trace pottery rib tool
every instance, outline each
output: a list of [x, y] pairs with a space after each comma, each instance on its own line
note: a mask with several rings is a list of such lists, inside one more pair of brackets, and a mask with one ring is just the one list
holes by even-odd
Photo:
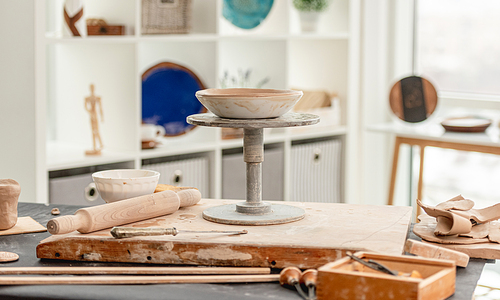
[[110, 232], [112, 236], [118, 239], [122, 238], [126, 238], [140, 236], [149, 236], [170, 235], [175, 236], [180, 233], [206, 233], [238, 235], [241, 234], [246, 234], [249, 232], [247, 230], [235, 231], [217, 231], [213, 230], [209, 231], [182, 230], [178, 230], [174, 227], [170, 228], [152, 227], [145, 228], [131, 227], [113, 227]]
[[47, 224], [48, 231], [52, 234], [62, 234], [71, 232], [77, 230], [81, 233], [88, 233], [115, 226], [139, 221], [173, 213], [181, 207], [190, 206], [198, 203], [201, 199], [201, 193], [195, 189], [190, 189], [177, 192], [167, 190], [162, 192], [137, 197], [96, 206], [79, 209], [74, 215], [63, 216], [52, 219]]

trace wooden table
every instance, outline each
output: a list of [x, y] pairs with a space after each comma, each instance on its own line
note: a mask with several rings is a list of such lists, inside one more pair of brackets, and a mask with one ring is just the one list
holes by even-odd
[[369, 126], [368, 129], [372, 131], [394, 134], [395, 138], [394, 150], [389, 193], [387, 204], [392, 206], [393, 202], [397, 173], [400, 147], [403, 143], [412, 146], [416, 146], [420, 148], [420, 157], [419, 174], [417, 192], [418, 199], [423, 199], [423, 178], [425, 150], [426, 147], [434, 147], [464, 151], [468, 151], [500, 155], [500, 137], [498, 128], [493, 125], [484, 133], [470, 133], [446, 132], [440, 124], [436, 123], [414, 124], [405, 124], [401, 122], [392, 122], [390, 123], [378, 124]]
[[[141, 285], [44, 285], [10, 286], [0, 286], [0, 299], [104, 299], [122, 300], [135, 299], [228, 299], [268, 299], [279, 300], [302, 299], [294, 290], [281, 287], [278, 283], [239, 283], [237, 284], [163, 284]], [[66, 261], [36, 258], [35, 248], [40, 241], [50, 236], [49, 232], [39, 232], [41, 233], [0, 236], [0, 251], [8, 251], [18, 253], [21, 258], [15, 262], [1, 264], [6, 267], [85, 266], [89, 267], [104, 266], [138, 266], [136, 264]], [[471, 259], [467, 268], [457, 268], [456, 291], [448, 300], [470, 300], [484, 266], [487, 261], [482, 259]], [[53, 217], [50, 212], [52, 208], [58, 207], [63, 215], [72, 214], [80, 207], [65, 205], [53, 205], [46, 206], [42, 204], [19, 203], [19, 216], [29, 216], [44, 225]], [[410, 237], [417, 239], [414, 235], [410, 232]]]

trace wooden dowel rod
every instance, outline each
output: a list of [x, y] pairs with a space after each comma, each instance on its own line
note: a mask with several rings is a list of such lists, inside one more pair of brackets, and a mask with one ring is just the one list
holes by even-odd
[[28, 275], [32, 274], [43, 275], [68, 275], [72, 274], [77, 275], [93, 275], [116, 275], [120, 274], [137, 275], [190, 275], [213, 274], [235, 274], [270, 274], [270, 268], [260, 267], [2, 267], [0, 270], [0, 275]]
[[275, 282], [279, 281], [279, 274], [270, 274], [266, 275], [221, 275], [167, 276], [42, 276], [27, 277], [21, 276], [10, 276], [0, 277], [0, 285], [65, 285], [82, 284], [105, 285], [128, 284], [160, 284], [183, 283], [241, 283], [264, 282]]

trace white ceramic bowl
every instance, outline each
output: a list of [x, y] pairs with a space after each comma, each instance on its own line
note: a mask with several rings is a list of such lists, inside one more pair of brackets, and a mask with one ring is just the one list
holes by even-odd
[[196, 96], [201, 103], [209, 110], [217, 116], [225, 118], [250, 119], [275, 118], [280, 116], [292, 109], [292, 108], [303, 95], [302, 91], [289, 90], [267, 89], [237, 88], [230, 88], [226, 89], [208, 89], [197, 91]]
[[157, 185], [161, 173], [155, 171], [139, 169], [121, 169], [119, 170], [110, 170], [97, 172], [92, 174], [93, 181], [95, 182], [97, 189], [103, 200], [108, 203], [153, 193]]

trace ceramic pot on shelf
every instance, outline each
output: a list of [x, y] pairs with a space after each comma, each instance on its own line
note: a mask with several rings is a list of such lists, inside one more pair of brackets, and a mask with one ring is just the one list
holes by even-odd
[[300, 11], [299, 13], [301, 29], [302, 32], [315, 32], [317, 31], [319, 18], [321, 14], [320, 12], [312, 11]]

